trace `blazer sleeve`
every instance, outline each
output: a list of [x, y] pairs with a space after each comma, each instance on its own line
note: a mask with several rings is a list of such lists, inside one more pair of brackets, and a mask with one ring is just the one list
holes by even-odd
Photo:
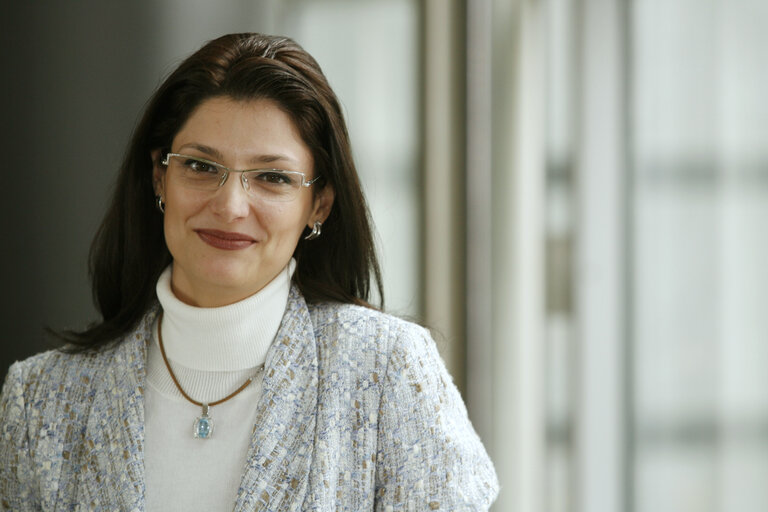
[[22, 364], [16, 363], [10, 367], [0, 397], [0, 510], [27, 511], [40, 510], [32, 481], [33, 470], [29, 450], [29, 440], [27, 432], [26, 407], [23, 391], [22, 370]]
[[463, 402], [436, 349], [434, 342], [425, 330], [412, 324], [407, 324], [392, 341], [381, 395], [376, 466], [376, 510], [389, 511], [443, 510], [448, 511], [474, 511], [487, 510], [495, 499], [498, 492], [498, 482], [492, 463], [470, 422]]

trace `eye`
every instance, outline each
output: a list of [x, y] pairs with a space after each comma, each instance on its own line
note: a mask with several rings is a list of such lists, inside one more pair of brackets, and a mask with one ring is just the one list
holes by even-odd
[[183, 166], [187, 169], [196, 173], [205, 174], [218, 174], [218, 168], [211, 164], [204, 161], [192, 158], [186, 158], [183, 163]]
[[265, 171], [261, 171], [255, 174], [255, 179], [265, 184], [277, 186], [282, 185], [293, 185], [297, 180], [292, 176], [284, 172], [276, 170], [269, 170]]

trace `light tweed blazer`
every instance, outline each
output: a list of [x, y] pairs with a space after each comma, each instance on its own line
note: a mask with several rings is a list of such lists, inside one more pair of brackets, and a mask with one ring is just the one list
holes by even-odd
[[[294, 286], [281, 326], [266, 358], [262, 395], [256, 404], [258, 416], [233, 510], [270, 510], [359, 511], [486, 510], [497, 495], [497, 481], [492, 464], [467, 417], [466, 409], [427, 332], [414, 324], [366, 308], [335, 304], [308, 305]], [[11, 366], [0, 400], [0, 509], [17, 511], [36, 510], [144, 510], [144, 399], [146, 348], [158, 309], [154, 307], [131, 334], [112, 347], [86, 354], [72, 355], [52, 350]]]

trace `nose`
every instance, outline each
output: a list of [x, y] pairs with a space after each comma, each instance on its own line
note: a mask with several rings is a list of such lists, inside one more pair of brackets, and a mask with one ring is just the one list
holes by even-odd
[[210, 206], [213, 212], [228, 222], [248, 216], [250, 208], [250, 198], [241, 181], [239, 173], [228, 173], [224, 180], [223, 184], [216, 190], [211, 199]]

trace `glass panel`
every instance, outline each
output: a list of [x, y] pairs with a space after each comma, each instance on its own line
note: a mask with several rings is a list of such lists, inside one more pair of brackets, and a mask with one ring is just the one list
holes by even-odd
[[708, 511], [755, 511], [768, 509], [768, 394], [768, 371], [768, 319], [762, 310], [768, 301], [768, 240], [764, 235], [768, 212], [768, 105], [763, 97], [768, 85], [768, 36], [768, 4], [761, 0], [653, 0], [632, 3], [633, 34], [631, 127], [634, 176], [634, 360], [636, 417], [634, 504], [638, 512], [663, 510]]
[[545, 351], [546, 401], [546, 448], [544, 502], [545, 512], [569, 512], [574, 510], [574, 419], [574, 362], [576, 358], [573, 301], [573, 242], [575, 233], [574, 218], [574, 173], [573, 148], [574, 86], [575, 6], [573, 0], [550, 0], [546, 3], [545, 32], [547, 40], [546, 117], [546, 156], [547, 174], [545, 195], [546, 273], [546, 347]]

